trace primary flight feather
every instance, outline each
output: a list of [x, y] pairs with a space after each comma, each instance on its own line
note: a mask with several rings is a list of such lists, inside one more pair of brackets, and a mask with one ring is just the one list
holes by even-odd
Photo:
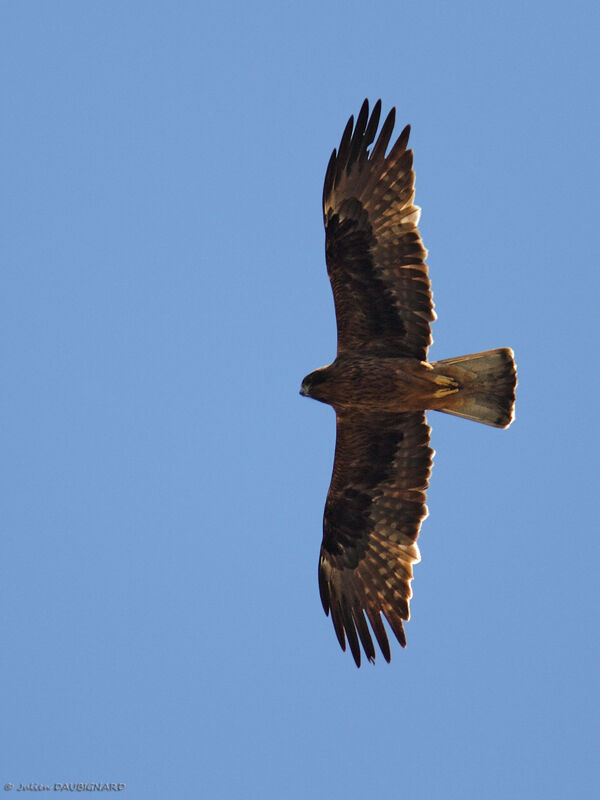
[[366, 99], [356, 121], [351, 117], [327, 168], [323, 193], [327, 269], [333, 290], [338, 334], [337, 357], [332, 364], [309, 373], [302, 382], [301, 394], [331, 404], [336, 411], [337, 433], [333, 473], [325, 507], [319, 570], [319, 589], [325, 612], [331, 615], [337, 638], [344, 651], [347, 642], [358, 667], [361, 662], [361, 646], [370, 662], [376, 660], [372, 632], [386, 660], [390, 662], [390, 647], [382, 615], [402, 646], [406, 644], [403, 622], [408, 620], [413, 564], [420, 560], [416, 540], [427, 509], [424, 499], [433, 460], [424, 410], [435, 409], [504, 429], [513, 420], [516, 374], [512, 351], [508, 347], [428, 364], [426, 355], [431, 339], [430, 323], [435, 319], [425, 251], [418, 229], [420, 209], [414, 205], [413, 152], [407, 149], [410, 127], [406, 126], [386, 156], [396, 117], [392, 108], [376, 137], [382, 105], [378, 100], [371, 113]]

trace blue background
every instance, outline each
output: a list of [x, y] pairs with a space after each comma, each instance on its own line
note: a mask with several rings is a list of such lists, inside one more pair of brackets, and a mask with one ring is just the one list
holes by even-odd
[[[222, 2], [64, 2], [4, 2], [0, 9], [0, 60], [3, 72], [1, 333], [2, 519], [2, 783], [127, 782], [127, 798], [588, 798], [600, 793], [598, 770], [598, 372], [599, 208], [598, 5], [591, 2]], [[297, 395], [302, 376], [335, 356], [335, 318], [325, 269], [320, 199], [325, 166], [350, 114], [357, 113], [364, 96], [398, 107], [398, 128], [411, 121], [421, 219], [438, 313], [431, 359], [512, 345], [519, 367], [517, 419], [507, 432], [431, 412], [436, 457], [405, 650], [394, 645], [391, 665], [356, 667], [340, 650], [317, 597], [317, 559], [335, 436], [333, 411]]]

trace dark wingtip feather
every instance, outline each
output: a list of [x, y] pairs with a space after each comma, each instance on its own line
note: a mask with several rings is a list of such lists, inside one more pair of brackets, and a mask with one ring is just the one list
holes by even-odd
[[369, 110], [368, 100], [365, 99], [358, 115], [352, 138], [351, 145], [346, 167], [346, 171], [349, 172], [353, 164], [359, 156], [364, 146], [364, 134], [368, 120]]
[[355, 135], [357, 130], [361, 130], [361, 137], [366, 127], [369, 116], [369, 103], [366, 97], [361, 106], [357, 120], [355, 128]]
[[363, 153], [366, 154], [367, 149], [374, 140], [379, 122], [381, 111], [381, 100], [378, 100], [375, 105], [371, 114], [363, 139], [364, 149]]
[[362, 608], [358, 607], [354, 607], [352, 612], [355, 625], [357, 630], [366, 655], [371, 664], [375, 662], [375, 651], [373, 643], [364, 615]]
[[387, 663], [390, 663], [391, 659], [391, 653], [388, 639], [379, 611], [372, 611], [367, 605], [367, 615], [372, 628], [382, 653]]
[[[406, 150], [411, 130], [410, 125], [406, 125], [405, 127], [394, 144], [388, 156], [389, 161], [394, 161], [400, 157]], [[406, 156], [410, 161], [410, 166], [412, 166], [412, 151], [407, 151]]]
[[335, 176], [337, 152], [335, 148], [333, 150], [327, 167], [323, 190], [323, 207], [325, 203], [332, 190]]
[[359, 642], [352, 614], [348, 600], [344, 595], [341, 601], [341, 610], [343, 623], [347, 639], [355, 662], [358, 668], [360, 667], [361, 661], [361, 654]]
[[325, 614], [329, 617], [330, 603], [329, 590], [327, 584], [327, 582], [324, 576], [321, 568], [319, 568], [318, 573], [318, 581], [320, 597]]
[[378, 138], [371, 155], [371, 160], [377, 160], [384, 157], [393, 129], [395, 122], [395, 107], [393, 107], [388, 114], [383, 124]]
[[349, 119], [344, 130], [340, 143], [336, 160], [335, 180], [333, 185], [337, 185], [346, 165], [352, 139], [352, 134], [354, 123], [353, 114]]
[[408, 143], [411, 131], [411, 125], [407, 124], [400, 134], [398, 141], [402, 142], [405, 148]]
[[340, 617], [340, 610], [337, 603], [334, 601], [331, 605], [331, 615], [334, 628], [339, 643], [344, 653], [346, 649], [346, 637], [345, 637], [343, 621]]
[[397, 640], [402, 647], [406, 647], [406, 639], [402, 621], [398, 615], [396, 615], [391, 609], [383, 611]]

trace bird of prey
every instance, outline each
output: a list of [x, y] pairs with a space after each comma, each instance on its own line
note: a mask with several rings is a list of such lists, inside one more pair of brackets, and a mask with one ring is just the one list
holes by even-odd
[[406, 645], [403, 621], [408, 620], [413, 564], [421, 560], [416, 540], [427, 511], [425, 502], [433, 455], [424, 410], [442, 411], [503, 429], [513, 420], [516, 374], [512, 349], [505, 348], [429, 363], [426, 356], [431, 341], [430, 324], [435, 318], [425, 251], [418, 229], [420, 209], [414, 205], [413, 152], [407, 149], [410, 127], [406, 126], [386, 156], [395, 121], [395, 108], [388, 115], [375, 142], [382, 105], [378, 100], [370, 116], [366, 99], [355, 122], [350, 116], [337, 151], [333, 150], [326, 172], [323, 199], [327, 268], [333, 291], [338, 331], [337, 356], [333, 363], [309, 373], [302, 382], [300, 394], [332, 405], [336, 412], [337, 430], [333, 472], [325, 507], [318, 581], [325, 614], [330, 613], [337, 638], [344, 651], [347, 641], [357, 666], [361, 663], [361, 643], [369, 662], [375, 662], [375, 649], [367, 619], [386, 661], [390, 661], [390, 648], [382, 614], [402, 647]]

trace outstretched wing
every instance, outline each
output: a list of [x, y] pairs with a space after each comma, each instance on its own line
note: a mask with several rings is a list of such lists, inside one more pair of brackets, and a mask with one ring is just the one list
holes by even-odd
[[385, 153], [394, 127], [395, 108], [386, 118], [376, 143], [370, 151], [379, 123], [381, 101], [377, 102], [370, 117], [368, 103], [365, 99], [355, 125], [353, 117], [348, 121], [338, 151], [333, 151], [326, 173], [323, 196], [327, 267], [333, 290], [338, 330], [338, 352], [368, 349], [377, 353], [426, 359], [427, 349], [431, 343], [430, 324], [435, 318], [426, 262], [427, 255], [417, 227], [421, 209], [413, 205], [414, 191], [413, 152], [406, 149], [411, 127], [405, 127], [387, 157]]
[[409, 600], [411, 596], [412, 565], [420, 559], [416, 541], [422, 521], [427, 515], [425, 492], [431, 470], [433, 452], [428, 445], [430, 431], [423, 413], [362, 413], [351, 410], [337, 415], [337, 436], [333, 474], [324, 512], [324, 532], [319, 561], [319, 585], [321, 598], [326, 615], [330, 613], [341, 648], [346, 650], [346, 636], [357, 667], [361, 661], [360, 641], [370, 662], [375, 661], [375, 649], [365, 618], [366, 614], [385, 659], [390, 662], [390, 648], [381, 616], [382, 612], [402, 647], [406, 644], [402, 620], [409, 620]]

